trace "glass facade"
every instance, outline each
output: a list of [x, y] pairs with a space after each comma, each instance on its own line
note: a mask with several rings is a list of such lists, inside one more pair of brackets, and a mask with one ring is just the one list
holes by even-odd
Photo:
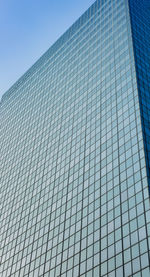
[[[0, 276], [5, 277], [37, 277], [107, 277], [119, 277], [123, 276], [150, 277], [149, 265], [150, 233], [150, 208], [148, 184], [149, 180], [149, 86], [148, 82], [149, 74], [149, 58], [147, 52], [149, 48], [148, 31], [148, 13], [143, 8], [141, 16], [136, 15], [141, 9], [140, 2], [147, 5], [147, 1], [105, 0], [97, 0], [37, 62], [4, 95], [1, 102], [1, 119], [2, 123], [1, 148], [2, 169], [1, 180], [1, 219], [0, 226], [1, 256]], [[140, 16], [146, 18], [141, 22]]]

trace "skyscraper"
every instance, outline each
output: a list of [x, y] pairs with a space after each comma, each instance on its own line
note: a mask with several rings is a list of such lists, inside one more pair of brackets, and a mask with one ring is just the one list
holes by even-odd
[[98, 277], [119, 277], [123, 276], [150, 277], [149, 265], [150, 233], [150, 204], [149, 200], [150, 174], [150, 35], [149, 17], [150, 4], [145, 0], [97, 0], [66, 32], [4, 95], [1, 102], [1, 114], [2, 124], [1, 147], [2, 168], [1, 181], [1, 226], [0, 230], [1, 250], [0, 277], [20, 277], [24, 276], [37, 277]]

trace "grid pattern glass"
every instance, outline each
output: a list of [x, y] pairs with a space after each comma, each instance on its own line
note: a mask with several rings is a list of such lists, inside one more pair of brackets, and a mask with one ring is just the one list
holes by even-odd
[[1, 150], [2, 165], [1, 184], [1, 227], [0, 232], [1, 256], [0, 276], [5, 277], [43, 277], [98, 277], [119, 277], [124, 276], [149, 277], [150, 221], [150, 209], [148, 183], [137, 80], [128, 2], [124, 0], [98, 0], [81, 16], [59, 40], [54, 44], [12, 88], [4, 94], [1, 103], [1, 117], [2, 121]]

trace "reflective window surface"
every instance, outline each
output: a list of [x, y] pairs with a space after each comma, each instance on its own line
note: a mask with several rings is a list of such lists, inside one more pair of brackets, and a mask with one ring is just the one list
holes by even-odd
[[[148, 145], [148, 133], [142, 129], [146, 124], [145, 118], [142, 114], [142, 102], [149, 96], [147, 88], [148, 68], [146, 74], [143, 68], [137, 75], [137, 69], [147, 65], [148, 61], [146, 54], [142, 64], [135, 55], [135, 48], [139, 49], [138, 43], [140, 39], [134, 32], [134, 14], [139, 1], [111, 0], [97, 0], [49, 50], [4, 95], [1, 102], [1, 117], [2, 121], [1, 150], [2, 165], [1, 184], [1, 214], [0, 231], [1, 255], [0, 276], [5, 277], [18, 277], [22, 276], [37, 277], [80, 277], [119, 277], [124, 276], [149, 277], [150, 221], [150, 207], [148, 185], [149, 178], [147, 149]], [[146, 109], [143, 105], [144, 114], [149, 114], [148, 103]], [[142, 98], [141, 84], [143, 84], [145, 94]], [[134, 10], [132, 5], [134, 1]]]

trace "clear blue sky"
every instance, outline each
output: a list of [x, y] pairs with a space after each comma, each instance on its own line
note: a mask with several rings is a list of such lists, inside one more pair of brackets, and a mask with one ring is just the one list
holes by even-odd
[[32, 65], [71, 25], [90, 5], [94, 3], [94, 0], [0, 0], [0, 98], [15, 82], [20, 77], [29, 69]]

